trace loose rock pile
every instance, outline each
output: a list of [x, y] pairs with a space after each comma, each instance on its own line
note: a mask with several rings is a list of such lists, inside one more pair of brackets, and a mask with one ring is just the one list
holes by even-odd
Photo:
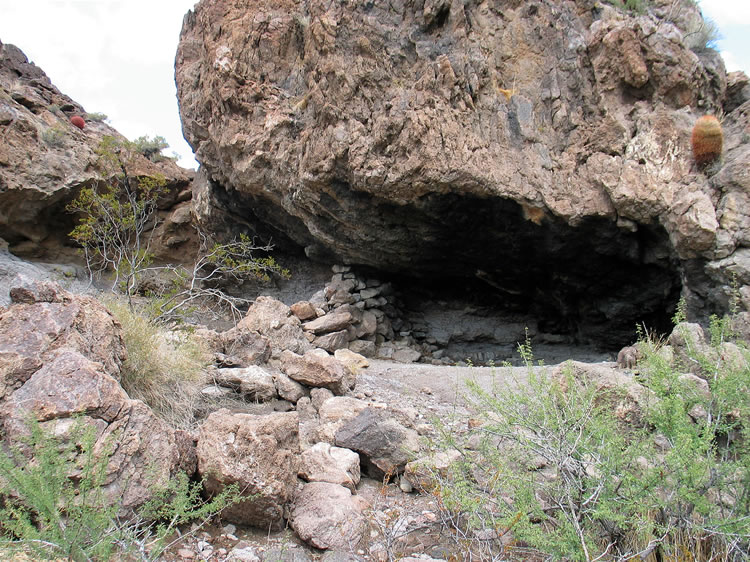
[[403, 317], [400, 300], [391, 283], [357, 275], [349, 266], [333, 266], [334, 276], [324, 289], [316, 293], [307, 301], [298, 302], [291, 307], [292, 312], [301, 320], [308, 340], [315, 346], [330, 352], [346, 349], [367, 357], [375, 357], [407, 363], [419, 361], [425, 352], [439, 349], [420, 345], [412, 335], [412, 324]]

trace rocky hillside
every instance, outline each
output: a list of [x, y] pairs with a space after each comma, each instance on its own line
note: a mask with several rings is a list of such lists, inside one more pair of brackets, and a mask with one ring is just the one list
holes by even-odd
[[[59, 91], [41, 69], [29, 61], [19, 47], [0, 43], [0, 237], [8, 242], [13, 253], [20, 256], [60, 261], [70, 258], [71, 249], [68, 234], [73, 227], [73, 217], [65, 211], [66, 204], [75, 197], [81, 188], [104, 180], [96, 170], [98, 156], [95, 151], [105, 135], [125, 140], [118, 132], [95, 116], [90, 117], [81, 105]], [[162, 176], [166, 179], [169, 194], [160, 204], [165, 222], [159, 236], [160, 247], [155, 249], [161, 257], [179, 255], [174, 250], [193, 236], [191, 232], [177, 234], [190, 218], [189, 203], [192, 172], [179, 167], [170, 160], [153, 162], [139, 155], [133, 163], [132, 176]], [[70, 122], [74, 116], [84, 117], [84, 126], [81, 130]]]
[[[196, 189], [198, 218], [216, 228], [237, 229], [239, 224], [304, 249], [308, 256], [459, 286], [459, 291], [481, 286], [507, 309], [528, 311], [546, 332], [572, 335], [580, 341], [627, 341], [637, 321], [664, 326], [681, 295], [686, 297], [691, 317], [702, 319], [735, 303], [750, 309], [750, 175], [750, 87], [744, 73], [727, 74], [717, 52], [707, 47], [703, 20], [693, 1], [653, 0], [636, 13], [605, 2], [501, 1], [396, 0], [353, 3], [283, 0], [236, 4], [227, 0], [202, 0], [185, 18], [175, 66], [183, 128], [204, 171]], [[698, 170], [691, 153], [690, 136], [695, 119], [706, 113], [723, 116], [724, 150], [719, 162]]]

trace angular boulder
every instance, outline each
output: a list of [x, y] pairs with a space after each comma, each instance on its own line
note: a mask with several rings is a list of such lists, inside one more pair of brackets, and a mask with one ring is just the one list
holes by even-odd
[[295, 381], [311, 387], [322, 387], [331, 390], [334, 394], [341, 395], [353, 389], [356, 383], [356, 377], [349, 368], [333, 357], [312, 352], [308, 352], [301, 356], [288, 350], [281, 352], [281, 368], [283, 372]]
[[306, 338], [302, 329], [300, 320], [292, 314], [290, 308], [278, 300], [268, 296], [259, 296], [250, 307], [246, 315], [237, 325], [237, 330], [244, 331], [256, 332], [269, 339], [273, 355], [277, 354], [282, 350], [288, 350], [298, 353], [303, 353], [313, 348]]
[[324, 549], [333, 549], [338, 548], [355, 550], [365, 536], [367, 527], [364, 511], [368, 504], [357, 496], [353, 496], [350, 490], [340, 485], [324, 482], [312, 482], [305, 485], [295, 498], [290, 521], [292, 527], [301, 539], [315, 548]]
[[373, 477], [392, 476], [403, 472], [405, 465], [416, 457], [420, 447], [419, 436], [415, 431], [407, 428], [394, 419], [386, 411], [367, 408], [351, 420], [344, 422], [335, 434], [335, 446], [354, 450], [363, 455], [367, 472]]
[[0, 401], [24, 382], [60, 349], [74, 350], [91, 360], [101, 363], [104, 372], [115, 378], [119, 376], [120, 367], [128, 355], [122, 338], [120, 324], [99, 301], [91, 297], [68, 293], [52, 282], [30, 281], [22, 285], [13, 287], [10, 292], [13, 303], [10, 307], [0, 310]]
[[298, 476], [308, 482], [326, 482], [340, 485], [349, 489], [354, 493], [356, 487], [360, 480], [360, 464], [359, 455], [351, 450], [332, 446], [327, 443], [321, 442], [302, 452]]
[[94, 427], [96, 440], [94, 450], [96, 455], [109, 454], [103, 489], [106, 499], [119, 507], [119, 517], [130, 518], [137, 509], [150, 499], [156, 487], [165, 486], [180, 470], [192, 476], [195, 470], [194, 446], [184, 433], [175, 431], [155, 416], [152, 410], [141, 401], [130, 400], [116, 380], [108, 374], [102, 364], [88, 359], [75, 350], [63, 349], [50, 353], [44, 365], [0, 405], [0, 425], [6, 441], [13, 442], [29, 432], [29, 416], [58, 435], [70, 435], [71, 428], [77, 424]]
[[210, 495], [215, 495], [229, 485], [237, 484], [241, 493], [246, 499], [228, 508], [221, 514], [227, 521], [266, 529], [282, 529], [285, 505], [293, 498], [296, 489], [300, 447], [298, 438], [299, 418], [296, 412], [278, 413], [266, 415], [234, 414], [223, 408], [211, 414], [201, 426], [197, 445], [198, 471], [205, 480], [205, 490]]

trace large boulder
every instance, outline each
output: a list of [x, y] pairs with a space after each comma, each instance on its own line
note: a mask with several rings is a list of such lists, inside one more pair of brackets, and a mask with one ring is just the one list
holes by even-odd
[[353, 496], [350, 490], [340, 485], [324, 482], [312, 482], [305, 485], [295, 498], [291, 516], [291, 526], [302, 540], [318, 549], [333, 549], [338, 548], [355, 550], [365, 536], [367, 529], [367, 523], [363, 513], [368, 504], [358, 496]]
[[[719, 53], [692, 42], [704, 25], [697, 5], [654, 0], [641, 13], [587, 0], [560, 3], [414, 2], [383, 0], [351, 4], [290, 0], [245, 4], [222, 0], [203, 0], [185, 17], [176, 62], [176, 79], [185, 134], [204, 170], [207, 204], [198, 212], [199, 220], [211, 225], [213, 213], [240, 213], [289, 236], [312, 257], [424, 277], [479, 279], [507, 300], [533, 310], [533, 315], [576, 337], [628, 341], [637, 320], [667, 321], [682, 291], [692, 313], [703, 317], [727, 307], [733, 262], [721, 261], [734, 256], [747, 236], [743, 196], [747, 191], [750, 150], [746, 133], [750, 120], [742, 77], [733, 77], [729, 99], [726, 73]], [[704, 173], [693, 166], [690, 131], [699, 115], [724, 111], [725, 158]], [[341, 303], [354, 302], [349, 290], [340, 290]]]
[[312, 349], [302, 329], [300, 320], [292, 314], [290, 307], [270, 296], [258, 296], [250, 307], [246, 315], [237, 325], [235, 329], [238, 333], [256, 332], [268, 339], [273, 357], [277, 355], [283, 350], [289, 350], [296, 353], [302, 353]]
[[199, 474], [205, 479], [205, 489], [210, 496], [216, 494], [232, 483], [238, 485], [241, 495], [247, 498], [222, 512], [222, 518], [232, 522], [267, 529], [280, 529], [283, 525], [285, 505], [293, 498], [296, 488], [300, 447], [298, 435], [299, 418], [297, 412], [279, 413], [265, 415], [235, 414], [224, 408], [211, 414], [201, 426], [197, 449]]
[[365, 468], [372, 477], [393, 476], [402, 472], [408, 462], [416, 458], [420, 447], [419, 435], [413, 430], [405, 427], [391, 416], [387, 411], [366, 408], [352, 419], [344, 422], [335, 434], [335, 444], [339, 447], [351, 449], [360, 453], [364, 458]]
[[102, 364], [91, 360], [71, 348], [47, 353], [44, 366], [38, 370], [0, 405], [0, 425], [5, 442], [17, 444], [22, 436], [30, 432], [30, 423], [39, 422], [42, 428], [58, 436], [70, 437], [75, 427], [79, 425], [93, 428], [95, 438], [94, 453], [98, 455], [109, 455], [103, 482], [103, 491], [108, 501], [119, 506], [118, 516], [127, 518], [152, 497], [155, 489], [167, 486], [180, 470], [192, 476], [196, 469], [194, 447], [186, 435], [167, 426], [141, 401], [131, 400]]
[[89, 296], [74, 295], [63, 290], [56, 283], [18, 279], [9, 293], [14, 304], [4, 309], [0, 308], [0, 401], [18, 388], [48, 361], [57, 350], [64, 349], [75, 350], [87, 358], [100, 363], [104, 372], [113, 377], [119, 377], [120, 366], [127, 356], [122, 337], [120, 324], [99, 301]]

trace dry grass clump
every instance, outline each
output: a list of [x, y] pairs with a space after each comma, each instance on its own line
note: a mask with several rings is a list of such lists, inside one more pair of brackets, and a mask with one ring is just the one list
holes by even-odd
[[122, 367], [120, 383], [131, 398], [142, 400], [151, 407], [158, 416], [174, 427], [187, 428], [194, 424], [194, 408], [199, 392], [202, 374], [209, 363], [208, 353], [198, 340], [185, 331], [179, 332], [169, 331], [144, 315], [131, 310], [126, 303], [113, 299], [106, 302], [108, 308], [122, 324], [123, 336], [129, 357]]

